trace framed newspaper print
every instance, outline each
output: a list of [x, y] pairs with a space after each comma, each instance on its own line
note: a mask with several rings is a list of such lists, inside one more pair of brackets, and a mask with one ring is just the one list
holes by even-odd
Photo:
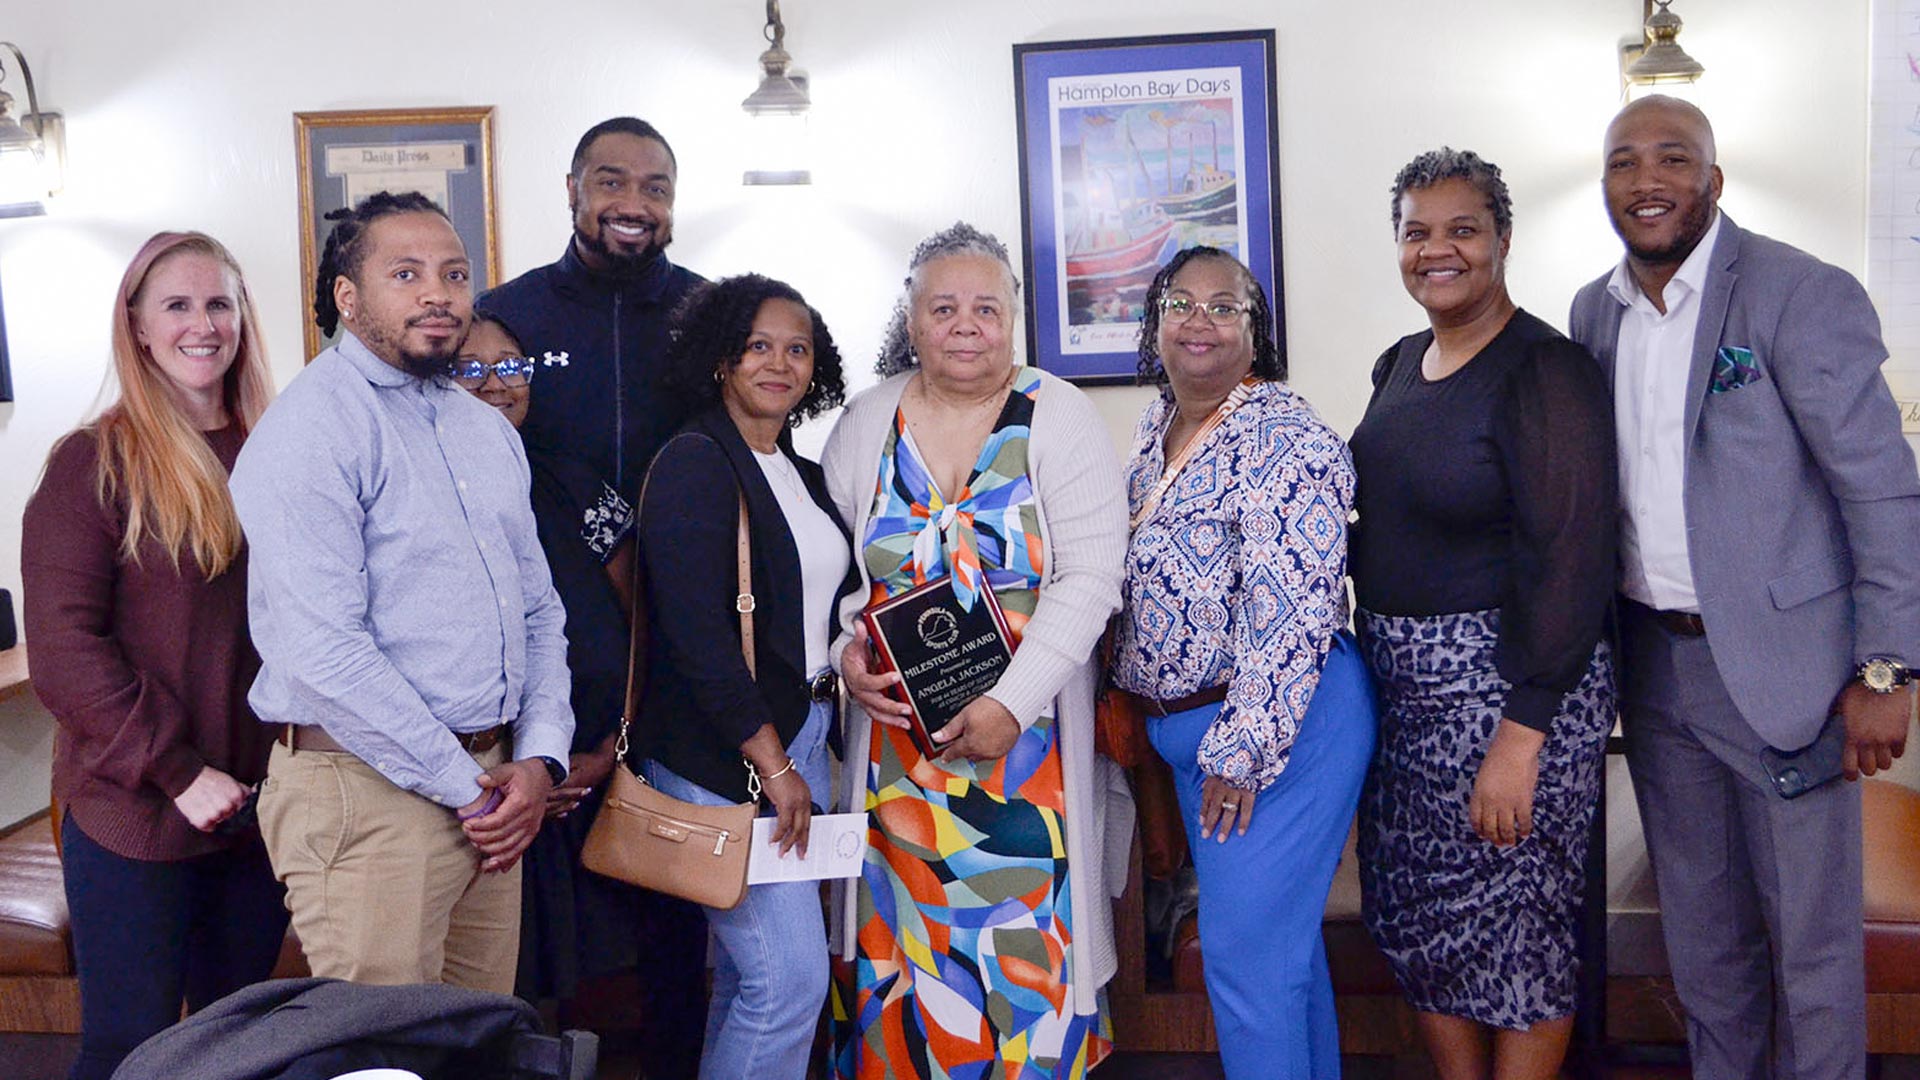
[[474, 295], [501, 281], [493, 158], [493, 106], [448, 108], [367, 110], [295, 113], [298, 168], [304, 342], [308, 361], [335, 339], [323, 338], [310, 316], [319, 257], [332, 224], [325, 215], [352, 206], [377, 191], [416, 191], [428, 196], [447, 213], [471, 258]]

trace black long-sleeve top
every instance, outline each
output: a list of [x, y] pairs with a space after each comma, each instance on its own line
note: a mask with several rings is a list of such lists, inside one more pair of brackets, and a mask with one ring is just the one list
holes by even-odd
[[[772, 723], [783, 746], [791, 743], [806, 719], [811, 705], [806, 663], [803, 580], [800, 557], [779, 502], [747, 444], [725, 412], [717, 408], [696, 416], [661, 451], [645, 484], [637, 525], [649, 616], [648, 673], [636, 740], [643, 753], [710, 791], [744, 801], [747, 777], [739, 747], [765, 724]], [[748, 509], [757, 678], [749, 673], [742, 652], [739, 617], [734, 603], [739, 592], [737, 559], [738, 493], [744, 493]], [[796, 455], [783, 444], [817, 505], [838, 524], [820, 466]]]
[[1502, 613], [1496, 667], [1512, 686], [1503, 715], [1531, 728], [1548, 730], [1566, 692], [1578, 685], [1605, 627], [1616, 575], [1617, 477], [1611, 395], [1591, 354], [1527, 312], [1517, 310], [1505, 328], [1472, 360], [1442, 380], [1422, 376], [1421, 359], [1434, 338], [1431, 331], [1410, 335], [1382, 354], [1374, 367], [1372, 400], [1350, 443], [1359, 479], [1349, 561], [1360, 606], [1379, 615], [1418, 616], [1496, 609]]

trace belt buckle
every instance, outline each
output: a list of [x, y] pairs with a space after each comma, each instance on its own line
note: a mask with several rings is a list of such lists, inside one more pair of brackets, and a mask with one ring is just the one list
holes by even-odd
[[838, 686], [837, 675], [830, 668], [823, 671], [812, 679], [809, 684], [809, 690], [810, 698], [815, 701], [824, 701], [832, 699], [836, 694]]

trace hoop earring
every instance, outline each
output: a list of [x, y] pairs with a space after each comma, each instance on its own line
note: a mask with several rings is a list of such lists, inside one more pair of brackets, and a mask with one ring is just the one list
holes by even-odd
[[713, 380], [718, 385], [724, 385], [726, 378], [724, 369], [716, 369], [713, 374]]

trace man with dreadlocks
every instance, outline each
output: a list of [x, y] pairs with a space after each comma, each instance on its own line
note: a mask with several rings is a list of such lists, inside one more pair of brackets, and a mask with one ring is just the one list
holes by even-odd
[[565, 182], [574, 230], [559, 261], [530, 271], [477, 298], [477, 311], [507, 327], [539, 367], [539, 386], [521, 430], [533, 472], [532, 501], [555, 585], [565, 605], [576, 729], [569, 780], [552, 799], [553, 816], [526, 856], [524, 922], [519, 992], [532, 1000], [559, 999], [563, 1018], [582, 978], [638, 968], [642, 990], [643, 1054], [648, 1075], [664, 1080], [694, 1075], [704, 1029], [703, 990], [706, 926], [699, 908], [583, 871], [578, 856], [610, 770], [625, 686], [629, 626], [622, 592], [630, 578], [632, 508], [647, 462], [686, 416], [658, 384], [672, 311], [700, 277], [668, 260], [677, 174], [675, 155], [657, 128], [639, 118], [615, 117], [592, 126], [578, 141]]
[[262, 720], [289, 725], [273, 751], [258, 805], [264, 839], [314, 974], [376, 984], [438, 982], [499, 992], [512, 990], [519, 933], [520, 856], [538, 829], [549, 789], [562, 781], [573, 727], [561, 605], [542, 555], [526, 493], [531, 475], [517, 436], [499, 413], [442, 376], [471, 320], [470, 262], [446, 215], [424, 196], [381, 192], [337, 217], [316, 281], [314, 312], [322, 332], [345, 331], [293, 381], [262, 419], [232, 473], [232, 496], [251, 551], [248, 615], [263, 666], [248, 698]]

